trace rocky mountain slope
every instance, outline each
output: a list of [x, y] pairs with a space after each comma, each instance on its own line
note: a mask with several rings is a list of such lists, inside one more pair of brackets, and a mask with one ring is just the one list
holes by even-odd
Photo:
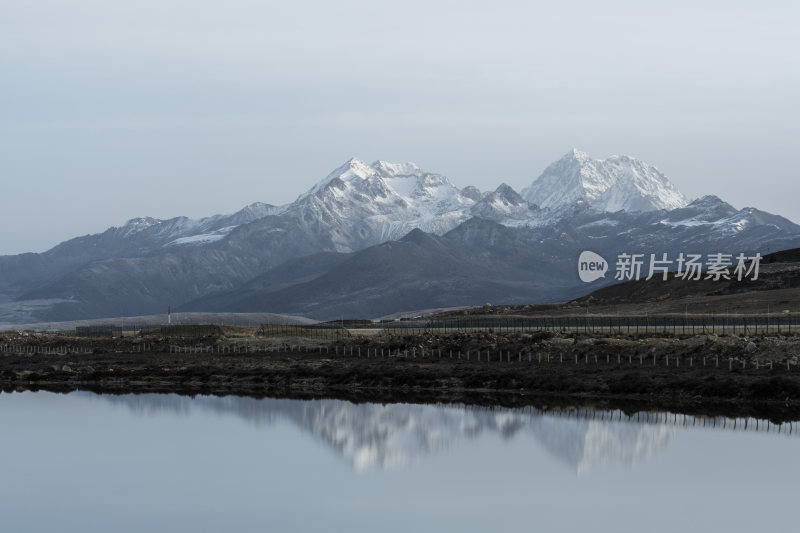
[[[441, 237], [415, 229], [398, 241], [390, 241], [349, 254], [338, 254], [338, 258], [320, 254], [293, 261], [290, 265], [310, 264], [330, 267], [308, 280], [309, 268], [298, 269], [281, 267], [269, 271], [233, 291], [204, 297], [181, 306], [179, 310], [228, 309], [243, 312], [250, 309], [279, 309], [323, 320], [345, 317], [375, 317], [402, 310], [502, 301], [520, 303], [531, 299], [552, 300], [569, 291], [569, 284], [560, 278], [562, 255], [551, 252], [546, 258], [542, 246], [525, 238], [520, 232], [484, 219], [472, 218]], [[296, 273], [296, 280], [287, 280], [283, 274], [287, 269]], [[538, 271], [536, 277], [530, 274], [535, 267]]]

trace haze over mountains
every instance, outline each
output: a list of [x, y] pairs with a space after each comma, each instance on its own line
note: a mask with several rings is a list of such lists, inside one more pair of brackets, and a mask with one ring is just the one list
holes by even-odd
[[581, 250], [590, 249], [611, 258], [621, 252], [654, 253], [697, 252], [754, 253], [800, 246], [800, 227], [787, 219], [752, 208], [738, 210], [713, 195], [689, 202], [657, 168], [625, 155], [596, 161], [575, 149], [547, 168], [521, 195], [503, 183], [495, 191], [482, 192], [473, 187], [458, 188], [444, 176], [422, 170], [412, 163], [396, 164], [378, 161], [370, 165], [352, 158], [290, 204], [277, 206], [257, 202], [231, 215], [218, 215], [199, 220], [139, 218], [105, 232], [69, 240], [44, 253], [0, 257], [0, 324], [156, 313], [172, 308], [208, 311], [263, 311], [300, 314], [317, 319], [378, 316], [398, 311], [444, 306], [513, 303], [537, 303], [576, 297], [611, 279], [588, 286], [578, 280], [574, 265]]

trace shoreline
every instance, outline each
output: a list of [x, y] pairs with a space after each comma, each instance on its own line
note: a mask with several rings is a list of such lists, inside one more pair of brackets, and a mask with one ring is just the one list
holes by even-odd
[[[486, 333], [463, 335], [365, 338], [353, 337], [332, 343], [326, 353], [305, 352], [295, 347], [258, 353], [188, 353], [113, 351], [109, 348], [99, 353], [0, 354], [0, 391], [43, 390], [58, 392], [81, 390], [112, 394], [159, 393], [229, 395], [260, 397], [330, 398], [384, 403], [403, 402], [458, 402], [490, 406], [555, 405], [561, 406], [594, 405], [631, 410], [655, 409], [697, 415], [750, 416], [778, 421], [800, 420], [800, 362], [797, 358], [800, 336], [753, 337], [746, 342], [756, 342], [757, 350], [747, 352], [740, 337], [705, 336], [681, 338], [556, 334], [500, 336]], [[449, 345], [474, 350], [470, 361], [449, 358]], [[477, 361], [474, 354], [487, 347], [490, 356]], [[390, 348], [409, 357], [385, 356]], [[376, 356], [378, 343], [384, 346], [384, 357]]]
[[619, 410], [631, 416], [639, 412], [665, 412], [702, 417], [750, 418], [767, 420], [776, 424], [800, 421], [800, 401], [749, 401], [715, 398], [676, 398], [668, 396], [634, 395], [549, 394], [504, 390], [447, 390], [411, 389], [394, 390], [363, 388], [334, 388], [313, 391], [290, 387], [284, 390], [228, 389], [216, 389], [208, 387], [162, 387], [132, 383], [121, 386], [85, 383], [41, 383], [28, 386], [0, 386], [0, 395], [25, 392], [45, 392], [64, 394], [80, 391], [103, 395], [174, 394], [180, 396], [232, 396], [254, 398], [294, 399], [305, 401], [331, 399], [346, 401], [353, 403], [470, 405], [491, 408], [516, 408], [533, 407], [545, 410], [567, 411], [572, 409]]

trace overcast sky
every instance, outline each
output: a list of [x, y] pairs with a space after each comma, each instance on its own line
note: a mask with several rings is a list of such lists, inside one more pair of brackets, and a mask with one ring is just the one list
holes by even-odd
[[663, 2], [403, 1], [135, 0], [1, 0], [0, 7], [0, 254], [42, 251], [70, 237], [99, 232], [137, 216], [203, 216], [234, 211], [256, 200], [276, 204], [290, 201], [353, 155], [364, 160], [414, 161], [426, 169], [447, 175], [457, 185], [492, 189], [504, 181], [519, 190], [530, 183], [550, 163], [575, 146], [597, 158], [626, 153], [656, 165], [690, 198], [713, 193], [738, 207], [755, 206], [800, 222], [797, 150], [800, 137], [799, 2]]

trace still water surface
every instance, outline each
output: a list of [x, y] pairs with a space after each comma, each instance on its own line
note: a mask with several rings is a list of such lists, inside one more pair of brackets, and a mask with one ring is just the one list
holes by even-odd
[[59, 394], [26, 392], [0, 395], [0, 518], [2, 531], [480, 531], [764, 531], [795, 530], [800, 500], [799, 425], [766, 428], [763, 420], [754, 432], [755, 420], [743, 421], [697, 419], [650, 414], [648, 422], [632, 420], [618, 412], [543, 413], [535, 409], [492, 409], [450, 405], [358, 404], [334, 400], [307, 401], [204, 396]]

